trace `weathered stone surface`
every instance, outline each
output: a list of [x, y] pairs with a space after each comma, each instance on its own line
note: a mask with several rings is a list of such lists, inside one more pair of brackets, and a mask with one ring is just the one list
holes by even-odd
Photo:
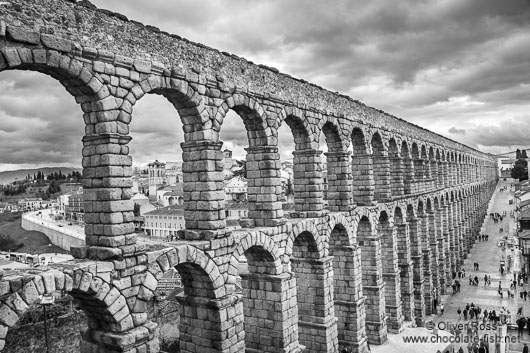
[[[401, 329], [403, 316], [423, 325], [432, 288], [445, 288], [447, 275], [464, 257], [478, 231], [496, 180], [491, 157], [343, 96], [279, 72], [136, 23], [108, 11], [96, 11], [86, 2], [14, 0], [0, 22], [0, 48], [0, 70], [12, 68], [36, 69], [59, 79], [80, 105], [85, 125], [82, 156], [85, 197], [86, 246], [71, 250], [77, 259], [53, 271], [24, 276], [11, 276], [0, 280], [0, 350], [3, 338], [2, 327], [13, 325], [23, 311], [43, 294], [65, 289], [83, 303], [91, 322], [81, 344], [82, 352], [157, 352], [156, 325], [147, 319], [147, 304], [155, 294], [164, 272], [176, 267], [186, 291], [178, 297], [181, 307], [181, 347], [184, 352], [241, 352], [251, 350], [299, 352], [303, 344], [309, 352], [338, 351], [338, 337], [347, 337], [360, 352], [366, 351], [366, 342], [383, 343], [388, 332]], [[186, 229], [179, 230], [180, 241], [166, 245], [173, 248], [149, 253], [133, 232], [132, 159], [129, 155], [129, 128], [135, 104], [148, 92], [165, 95], [176, 108], [183, 123], [183, 193]], [[239, 223], [246, 228], [233, 233], [226, 229], [222, 142], [218, 139], [226, 114], [231, 108], [242, 116], [249, 140], [247, 167], [249, 217]], [[289, 222], [284, 218], [277, 127], [286, 120], [295, 137], [294, 179], [295, 209]], [[325, 198], [319, 140], [327, 143], [328, 190]], [[243, 277], [243, 294], [236, 292], [237, 267], [245, 255], [250, 272]], [[415, 215], [397, 226], [400, 241], [388, 223], [410, 208]], [[54, 27], [52, 34], [34, 32], [37, 23], [65, 23]], [[83, 21], [71, 26], [60, 18], [76, 12]], [[420, 242], [430, 236], [429, 250]], [[434, 215], [423, 217], [427, 207]], [[351, 143], [354, 153], [346, 152]]]
[[16, 41], [32, 44], [38, 44], [40, 40], [40, 33], [32, 31], [30, 31], [20, 27], [7, 26], [6, 34], [10, 38]]
[[72, 42], [69, 40], [58, 37], [51, 35], [45, 34], [41, 34], [40, 39], [44, 45], [48, 48], [56, 50], [62, 52], [67, 52], [67, 53], [71, 51], [73, 47]]

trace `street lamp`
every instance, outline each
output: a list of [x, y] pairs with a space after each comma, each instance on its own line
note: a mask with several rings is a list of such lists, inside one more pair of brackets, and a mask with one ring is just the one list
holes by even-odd
[[41, 304], [43, 308], [44, 322], [44, 330], [46, 349], [46, 353], [49, 353], [49, 345], [48, 338], [47, 325], [47, 321], [46, 306], [53, 305], [56, 298], [52, 295], [43, 295], [43, 296], [40, 301], [40, 305]]
[[530, 232], [524, 232], [520, 234], [519, 235], [519, 246], [521, 250], [525, 265], [524, 266], [524, 272], [529, 273], [530, 273]]

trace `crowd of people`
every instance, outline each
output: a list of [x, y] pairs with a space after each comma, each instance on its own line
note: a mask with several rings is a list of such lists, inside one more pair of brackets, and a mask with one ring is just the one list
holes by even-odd
[[[518, 329], [518, 337], [522, 337], [525, 330], [530, 334], [530, 317], [526, 317], [523, 308], [522, 303], [530, 299], [530, 290], [523, 286], [528, 283], [528, 276], [524, 271], [520, 272], [514, 270], [513, 279], [505, 277], [512, 267], [517, 265], [513, 261], [514, 254], [505, 256], [506, 246], [512, 244], [508, 240], [509, 233], [499, 243], [502, 252], [499, 269], [501, 279], [498, 283], [498, 293], [502, 299], [505, 293], [512, 304], [518, 297], [520, 306], [517, 311], [515, 319]], [[505, 307], [500, 307], [483, 308], [473, 303], [469, 303], [464, 307], [456, 307], [456, 311], [459, 321], [470, 322], [488, 323], [495, 326], [512, 323], [512, 313]], [[515, 210], [502, 210], [489, 213], [489, 220], [499, 227], [499, 233], [507, 233], [503, 230], [511, 228], [506, 222], [506, 216], [515, 217]], [[491, 275], [487, 273], [483, 274], [473, 273], [468, 275], [469, 286], [479, 286], [479, 280], [486, 286], [491, 286]], [[467, 352], [472, 353], [489, 353], [490, 345], [486, 342], [476, 339], [467, 345]], [[460, 280], [466, 277], [466, 271], [462, 267], [457, 273], [453, 272], [453, 279], [452, 284], [453, 294], [459, 293], [461, 285]], [[479, 336], [475, 325], [465, 325], [468, 336]], [[487, 241], [489, 237], [484, 233], [477, 235], [477, 241]], [[480, 272], [480, 266], [478, 262], [473, 262], [473, 272]], [[491, 351], [500, 352], [500, 345], [494, 344]], [[501, 192], [511, 190], [511, 185], [500, 187]], [[525, 342], [522, 353], [529, 353], [529, 348]], [[466, 346], [458, 348], [458, 353], [464, 353]], [[443, 310], [434, 310], [438, 315], [443, 316]], [[452, 333], [458, 335], [462, 334], [456, 329]]]
[[493, 221], [495, 224], [503, 221], [503, 218], [506, 217], [506, 211], [504, 210], [502, 214], [496, 213], [498, 212], [492, 213], [490, 213], [490, 219], [493, 219]]

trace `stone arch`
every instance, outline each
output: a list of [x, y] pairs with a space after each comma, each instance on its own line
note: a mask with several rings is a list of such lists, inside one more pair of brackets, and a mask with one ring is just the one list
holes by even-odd
[[376, 232], [376, 228], [377, 220], [374, 216], [374, 213], [370, 212], [370, 209], [365, 207], [359, 207], [354, 209], [351, 218], [352, 233], [354, 234], [354, 239], [358, 240], [356, 235], [357, 233], [359, 224], [363, 218], [370, 223], [370, 230], [372, 232]]
[[370, 141], [371, 141], [370, 146], [371, 144], [372, 153], [374, 156], [377, 155], [385, 155], [389, 152], [388, 151], [386, 144], [385, 144], [381, 135], [379, 131], [375, 131], [372, 135]]
[[87, 103], [105, 99], [110, 96], [109, 90], [100, 74], [93, 71], [91, 65], [88, 65], [83, 62], [73, 58], [71, 53], [73, 44], [69, 41], [64, 43], [66, 47], [60, 51], [47, 48], [42, 45], [27, 47], [25, 43], [11, 40], [7, 40], [1, 45], [0, 60], [0, 72], [8, 70], [24, 70], [40, 72], [49, 76], [59, 81], [71, 95], [75, 97], [78, 103]]
[[344, 138], [342, 130], [337, 120], [333, 117], [325, 115], [318, 121], [318, 131], [320, 132], [319, 141], [323, 135], [328, 148], [328, 152], [342, 152], [347, 151], [348, 147], [350, 143], [349, 139]]
[[389, 332], [399, 332], [402, 328], [404, 319], [402, 312], [400, 290], [399, 266], [398, 251], [398, 234], [403, 228], [403, 224], [396, 224], [391, 213], [397, 213], [399, 218], [399, 207], [393, 209], [381, 208], [379, 213], [377, 226], [379, 235], [381, 240], [382, 272], [385, 288], [384, 292], [385, 300], [385, 307], [388, 318], [387, 324]]
[[433, 211], [436, 211], [440, 206], [440, 202], [439, 197], [438, 195], [434, 195], [433, 197], [433, 201], [432, 205], [433, 207]]
[[375, 187], [374, 186], [374, 175], [372, 155], [370, 153], [370, 146], [366, 137], [367, 135], [361, 126], [357, 126], [352, 129], [351, 136], [353, 154], [351, 166], [352, 174], [352, 182], [354, 201], [359, 205], [366, 205], [370, 206], [376, 203], [374, 196]]
[[404, 139], [401, 144], [401, 156], [403, 159], [403, 174], [404, 190], [404, 194], [410, 194], [415, 192], [414, 184], [415, 176], [415, 163], [413, 157], [411, 153], [411, 147], [409, 147], [409, 143]]
[[[240, 93], [235, 93], [224, 100], [227, 108], [223, 111], [233, 110], [242, 118], [247, 135], [248, 145], [246, 159], [248, 188], [247, 192], [248, 208], [248, 226], [260, 227], [265, 226], [274, 226], [284, 223], [281, 197], [280, 156], [278, 150], [277, 130], [278, 120], [275, 112], [266, 111], [256, 100]], [[268, 182], [267, 187], [260, 187], [264, 176], [267, 176]]]
[[428, 159], [432, 161], [435, 160], [435, 150], [433, 146], [428, 146]]
[[234, 283], [237, 272], [236, 267], [240, 260], [239, 259], [249, 251], [250, 256], [255, 256], [250, 260], [257, 261], [260, 255], [269, 260], [268, 263], [259, 268], [261, 272], [277, 275], [283, 272], [283, 267], [280, 250], [270, 236], [267, 235], [261, 232], [252, 232], [244, 235], [236, 244], [231, 257], [229, 274], [231, 275], [227, 281], [227, 283]]
[[348, 219], [344, 214], [328, 214], [326, 217], [326, 227], [323, 236], [325, 239], [325, 244], [329, 245], [332, 233], [335, 228], [339, 227], [345, 231], [348, 239], [349, 245], [353, 246], [355, 243], [355, 239], [352, 230], [351, 223]]
[[295, 107], [287, 106], [281, 112], [278, 121], [280, 125], [285, 122], [289, 127], [292, 133], [294, 139], [296, 151], [309, 149], [318, 150], [317, 136], [312, 133], [313, 130], [301, 110]]
[[401, 144], [401, 149], [400, 153], [403, 158], [412, 158], [411, 151], [410, 153], [411, 149], [409, 146], [409, 143], [405, 140], [403, 140]]
[[423, 165], [423, 175], [425, 179], [430, 179], [431, 177], [431, 166], [430, 164], [428, 152], [426, 144], [422, 144], [421, 147], [421, 162]]
[[400, 157], [401, 155], [400, 151], [398, 147], [398, 142], [395, 137], [391, 136], [388, 142], [388, 155], [392, 157]]
[[[197, 140], [196, 136], [192, 134], [204, 130], [211, 130], [215, 132], [215, 136], [210, 136], [217, 140], [220, 129], [220, 125], [213, 126], [210, 120], [201, 95], [183, 79], [172, 78], [151, 74], [133, 86], [130, 90], [129, 96], [133, 97], [135, 102], [148, 94], [156, 94], [165, 97], [176, 109], [183, 125], [184, 135], [185, 141]], [[215, 118], [222, 124], [223, 116], [219, 116]]]
[[393, 212], [393, 221], [394, 225], [398, 225], [403, 223], [406, 222], [406, 213], [404, 213], [404, 210], [406, 210], [406, 203], [402, 202], [400, 202], [395, 204]]
[[389, 199], [391, 195], [390, 170], [390, 164], [387, 149], [379, 131], [375, 131], [372, 135], [371, 142], [373, 169], [374, 187], [375, 185], [374, 196], [375, 200], [383, 202]]
[[181, 276], [185, 294], [196, 296], [202, 296], [211, 299], [219, 298], [225, 295], [225, 282], [219, 271], [217, 264], [201, 250], [189, 245], [183, 245], [176, 248], [162, 250], [155, 253], [153, 261], [149, 263], [144, 281], [140, 290], [144, 294], [138, 297], [146, 301], [151, 299], [158, 284], [158, 281], [165, 272], [172, 268], [176, 268], [179, 272]]
[[234, 110], [242, 119], [246, 129], [249, 145], [249, 147], [270, 146], [277, 146], [276, 130], [271, 128], [276, 125], [276, 119], [274, 123], [268, 123], [265, 110], [256, 100], [240, 93], [236, 93], [227, 98], [223, 104], [224, 107], [225, 103], [227, 108], [222, 110], [227, 111], [230, 109]]
[[[362, 286], [361, 253], [360, 247], [355, 243], [351, 228], [347, 219], [344, 215], [330, 215], [326, 221], [328, 225], [326, 229], [326, 237], [329, 245], [328, 249], [329, 257], [332, 261], [333, 276], [332, 281], [333, 288], [332, 295], [334, 313], [337, 320], [337, 336], [340, 347], [354, 346], [359, 347], [366, 338], [364, 319], [364, 306]], [[352, 316], [358, 318], [357, 320], [351, 320]]]
[[331, 212], [346, 211], [352, 208], [353, 204], [352, 191], [352, 153], [348, 150], [349, 140], [343, 138], [339, 126], [335, 120], [325, 115], [324, 118], [325, 122], [319, 121], [319, 125], [321, 125], [319, 140], [323, 134], [328, 151], [325, 153], [328, 172], [326, 176], [328, 188], [325, 195], [328, 202], [328, 210]]
[[415, 219], [417, 216], [417, 200], [412, 200], [408, 202], [407, 201], [406, 216], [408, 222], [411, 219]]
[[361, 127], [357, 126], [352, 129], [351, 134], [351, 141], [352, 143], [354, 156], [357, 155], [364, 155], [368, 153], [369, 153], [369, 148], [366, 137], [366, 132]]
[[[119, 334], [131, 329], [135, 326], [128, 303], [120, 290], [106, 280], [85, 269], [78, 268], [73, 271], [55, 269], [30, 276], [25, 276], [23, 282], [21, 277], [14, 277], [0, 282], [0, 287], [3, 293], [3, 299], [0, 308], [0, 332], [3, 326], [5, 330], [0, 338], [0, 351], [3, 349], [8, 328], [13, 327], [19, 319], [33, 304], [38, 303], [43, 295], [52, 295], [58, 291], [70, 293], [77, 301], [86, 315], [89, 322], [89, 331], [107, 334]], [[108, 349], [120, 349], [120, 343], [88, 341], [93, 338], [91, 334], [83, 336], [84, 344], [97, 347], [102, 345]]]
[[421, 159], [427, 160], [428, 159], [428, 155], [427, 148], [425, 144], [421, 144], [420, 150], [421, 152]]
[[388, 154], [390, 170], [390, 186], [391, 196], [396, 197], [404, 195], [404, 170], [405, 168], [404, 161], [401, 155], [399, 146], [398, 142], [394, 136], [391, 136], [388, 142]]
[[322, 258], [326, 256], [325, 240], [320, 234], [313, 220], [309, 221], [302, 221], [295, 224], [292, 228], [288, 235], [287, 241], [284, 254], [286, 258], [290, 258], [293, 254], [294, 243], [297, 237], [302, 233], [306, 233], [310, 234], [313, 240], [315, 246], [315, 250], [319, 258]]
[[387, 327], [385, 317], [385, 300], [381, 246], [380, 247], [381, 239], [377, 232], [376, 226], [377, 222], [372, 215], [366, 215], [367, 211], [360, 211], [353, 214], [353, 224], [355, 225], [357, 242], [361, 249], [361, 265], [363, 274], [362, 279], [363, 293], [369, 298], [366, 302], [366, 321], [371, 322], [366, 327], [366, 333], [369, 344], [381, 344], [385, 342], [387, 338]]
[[390, 203], [388, 204], [384, 204], [378, 205], [377, 210], [377, 219], [378, 225], [382, 218], [386, 218], [385, 222], [386, 221], [393, 223], [393, 214], [394, 210], [392, 206], [394, 204]]
[[424, 161], [422, 157], [422, 145], [418, 145], [418, 144], [415, 140], [412, 144], [411, 149], [411, 153], [414, 165], [414, 180], [416, 183], [421, 182], [425, 179]]
[[296, 279], [296, 299], [298, 310], [298, 319], [299, 341], [311, 352], [319, 352], [324, 342], [327, 350], [338, 345], [336, 329], [315, 329], [315, 324], [323, 322], [334, 315], [332, 303], [332, 289], [329, 284], [332, 276], [329, 270], [332, 261], [328, 256], [324, 256], [323, 240], [313, 222], [302, 227], [298, 224], [293, 228], [294, 241], [288, 245], [291, 255], [289, 260], [292, 272]]
[[419, 218], [420, 217], [425, 214], [426, 211], [425, 206], [425, 202], [426, 202], [423, 196], [422, 197], [418, 197], [417, 202], [416, 210], [416, 214]]
[[324, 182], [322, 172], [322, 157], [316, 137], [312, 132], [315, 129], [308, 125], [308, 119], [303, 117], [302, 112], [291, 107], [287, 107], [282, 113], [282, 118], [281, 123], [285, 122], [289, 127], [294, 138], [295, 146], [295, 151], [292, 152], [293, 158], [293, 184], [295, 211], [297, 212], [296, 217], [310, 217], [319, 216], [323, 209], [324, 189]]
[[417, 142], [413, 140], [410, 151], [412, 159], [419, 159], [421, 158], [420, 151], [420, 147], [419, 147]]
[[434, 195], [430, 195], [425, 197], [425, 212], [432, 212], [433, 210]]

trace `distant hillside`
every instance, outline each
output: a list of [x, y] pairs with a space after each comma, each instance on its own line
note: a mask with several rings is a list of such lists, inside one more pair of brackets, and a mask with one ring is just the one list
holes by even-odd
[[82, 172], [82, 168], [57, 167], [42, 167], [44, 168], [26, 169], [22, 169], [11, 171], [6, 171], [0, 172], [0, 184], [7, 184], [11, 183], [16, 180], [24, 180], [28, 174], [33, 175], [40, 171], [46, 176], [52, 173], [61, 171], [65, 176], [73, 171], [77, 171]]

